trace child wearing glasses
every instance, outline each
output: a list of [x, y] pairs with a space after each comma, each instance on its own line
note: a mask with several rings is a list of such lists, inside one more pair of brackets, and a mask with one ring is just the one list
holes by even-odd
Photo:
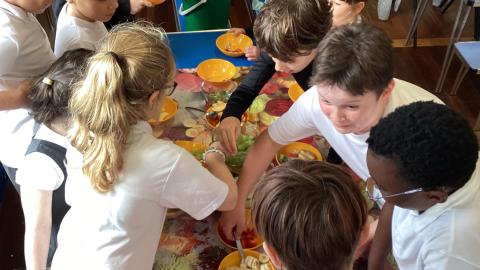
[[438, 270], [455, 269], [469, 270], [480, 269], [480, 190], [480, 164], [478, 160], [479, 145], [476, 138], [468, 123], [457, 114], [445, 106], [431, 102], [416, 102], [399, 108], [384, 118], [372, 129], [368, 141], [367, 163], [371, 175], [370, 186], [374, 185], [381, 191], [381, 195], [373, 195], [374, 199], [383, 198], [386, 202], [381, 214], [376, 234], [372, 246], [369, 261], [369, 269], [382, 269], [387, 253], [391, 250], [400, 269], [416, 270], [425, 269], [433, 269]]
[[166, 42], [163, 29], [146, 24], [123, 24], [113, 28], [102, 41], [99, 48], [88, 62], [85, 77], [73, 90], [69, 106], [72, 116], [71, 147], [67, 148], [67, 166], [68, 176], [66, 190], [66, 200], [72, 206], [63, 219], [58, 236], [58, 246], [52, 262], [52, 269], [152, 269], [166, 214], [168, 208], [178, 208], [198, 219], [203, 219], [216, 210], [229, 210], [235, 206], [237, 192], [233, 177], [225, 164], [225, 157], [221, 149], [211, 148], [205, 152], [204, 158], [209, 170], [205, 169], [192, 155], [172, 142], [155, 138], [147, 120], [160, 114], [164, 94], [174, 86], [175, 64], [172, 54]]

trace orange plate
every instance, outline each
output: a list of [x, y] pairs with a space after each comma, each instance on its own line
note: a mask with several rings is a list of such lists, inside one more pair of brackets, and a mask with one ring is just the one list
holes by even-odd
[[160, 114], [157, 119], [149, 119], [148, 122], [152, 125], [157, 125], [165, 122], [173, 118], [178, 110], [178, 102], [174, 99], [168, 96], [167, 96], [163, 99], [162, 110]]
[[276, 154], [275, 159], [277, 163], [277, 164], [281, 164], [279, 160], [281, 154], [285, 155], [296, 151], [304, 150], [310, 152], [315, 155], [317, 161], [323, 161], [323, 158], [320, 152], [314, 147], [312, 145], [300, 142], [293, 142], [281, 148]]
[[219, 50], [223, 53], [228, 56], [234, 57], [238, 57], [244, 55], [245, 49], [253, 45], [253, 42], [251, 38], [243, 34], [235, 35], [232, 33], [226, 33], [219, 36], [216, 40], [216, 45]]
[[207, 59], [199, 64], [197, 67], [197, 75], [205, 81], [212, 83], [224, 83], [232, 79], [236, 73], [236, 69], [234, 65], [230, 62], [226, 60], [220, 59]]
[[288, 96], [289, 96], [291, 100], [295, 102], [304, 92], [304, 91], [299, 84], [295, 82], [295, 83], [290, 86], [288, 90]]
[[[235, 251], [230, 253], [225, 257], [223, 258], [218, 268], [218, 270], [224, 270], [228, 267], [239, 266], [241, 262], [241, 258], [239, 252]], [[260, 253], [252, 250], [244, 250], [244, 253], [245, 257], [250, 256], [254, 257], [258, 259], [260, 255]], [[268, 264], [270, 270], [274, 270], [274, 265], [270, 262]]]

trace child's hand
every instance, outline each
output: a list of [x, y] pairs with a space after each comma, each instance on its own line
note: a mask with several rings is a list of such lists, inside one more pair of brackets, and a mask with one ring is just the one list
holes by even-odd
[[[139, 12], [145, 7], [152, 7], [154, 4], [151, 2], [147, 0], [130, 0], [130, 13], [133, 15]], [[163, 3], [165, 0], [161, 1], [156, 1], [160, 3], [157, 4], [159, 4]]]
[[236, 36], [240, 34], [245, 34], [245, 32], [246, 34], [245, 29], [241, 28], [230, 28], [227, 32], [227, 33], [231, 33], [235, 35]]
[[237, 203], [237, 207], [231, 211], [222, 212], [221, 219], [220, 217], [220, 222], [222, 225], [222, 229], [224, 234], [228, 240], [235, 240], [233, 233], [234, 229], [236, 235], [240, 236], [241, 234], [246, 228], [245, 223], [246, 225], [245, 214], [245, 208], [243, 203]]
[[237, 153], [236, 141], [240, 134], [241, 129], [240, 124], [240, 120], [233, 116], [229, 116], [222, 120], [217, 128], [218, 134], [220, 137], [220, 142], [223, 147], [227, 153], [233, 155]]
[[254, 61], [258, 59], [260, 55], [260, 49], [256, 46], [250, 46], [245, 49], [245, 55], [248, 61]]

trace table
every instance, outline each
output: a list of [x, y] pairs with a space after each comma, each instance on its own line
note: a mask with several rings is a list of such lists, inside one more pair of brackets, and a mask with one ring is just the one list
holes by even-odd
[[[217, 269], [220, 262], [231, 250], [222, 244], [217, 237], [216, 230], [216, 224], [220, 215], [217, 211], [204, 220], [197, 221], [183, 212], [176, 210], [170, 211], [164, 224], [162, 236], [156, 256], [156, 261], [154, 266], [154, 270], [165, 269], [176, 269], [213, 270]], [[174, 119], [165, 126], [160, 129], [162, 137], [174, 140], [193, 140], [185, 136], [185, 132], [186, 128], [182, 126], [183, 121], [188, 118], [194, 118], [202, 120], [204, 114], [200, 112], [192, 112], [185, 107], [193, 107], [201, 109], [205, 109], [205, 93], [196, 88], [186, 89], [182, 88], [185, 84], [179, 80], [178, 90], [172, 95], [179, 103], [179, 109]], [[285, 77], [277, 73], [272, 78], [265, 86], [262, 90], [262, 93], [273, 99], [284, 99], [288, 101], [287, 88], [294, 80], [290, 77]], [[305, 141], [315, 145], [319, 149], [323, 156], [326, 156], [329, 146], [323, 138], [319, 137], [315, 139], [310, 138]], [[206, 125], [204, 133], [211, 134], [213, 129]], [[184, 73], [179, 73], [176, 77], [194, 76], [194, 74], [187, 75]], [[240, 77], [234, 82], [238, 85], [242, 78]], [[257, 123], [259, 130], [263, 124]]]
[[[178, 210], [170, 210], [164, 225], [162, 236], [156, 256], [156, 261], [153, 269], [190, 269], [201, 270], [217, 269], [220, 262], [231, 250], [221, 243], [216, 234], [216, 223], [220, 215], [217, 211], [204, 220], [197, 221], [188, 215]], [[182, 88], [185, 84], [178, 79], [180, 77], [190, 76], [192, 79], [195, 74], [191, 74], [180, 73], [177, 74], [178, 86], [172, 97], [179, 102], [179, 110], [173, 119], [163, 127], [160, 126], [161, 136], [173, 140], [193, 140], [185, 135], [186, 128], [182, 124], [185, 119], [190, 118], [202, 120], [204, 113], [186, 109], [186, 107], [192, 107], [200, 109], [205, 109], [206, 102], [205, 99], [205, 93], [201, 92], [197, 88], [187, 89]], [[293, 82], [291, 78], [284, 78], [275, 74], [271, 81], [267, 83], [262, 92], [267, 93], [270, 98], [288, 99], [287, 91], [286, 85]], [[205, 132], [210, 133], [214, 130], [205, 124]], [[236, 79], [233, 88], [243, 79], [240, 77]]]

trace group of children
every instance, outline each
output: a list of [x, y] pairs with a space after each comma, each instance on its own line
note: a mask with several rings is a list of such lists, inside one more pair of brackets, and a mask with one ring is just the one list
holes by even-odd
[[[230, 238], [243, 230], [247, 195], [254, 189], [252, 211], [258, 233], [265, 239], [264, 248], [277, 269], [351, 269], [360, 244], [368, 240], [366, 202], [357, 185], [339, 167], [321, 162], [295, 160], [274, 168], [261, 178], [277, 150], [285, 144], [316, 134], [324, 136], [348, 166], [365, 181], [370, 198], [383, 206], [369, 256], [369, 269], [382, 269], [390, 249], [401, 269], [480, 269], [480, 259], [476, 254], [480, 244], [478, 205], [480, 201], [480, 174], [476, 170], [478, 159], [478, 143], [468, 124], [432, 94], [410, 83], [393, 78], [393, 50], [391, 41], [384, 32], [361, 21], [358, 15], [365, 5], [365, 1], [317, 0], [271, 0], [263, 6], [255, 21], [254, 32], [260, 54], [251, 71], [230, 98], [219, 128], [220, 139], [203, 154], [208, 170], [201, 166], [192, 155], [169, 141], [155, 138], [146, 120], [160, 114], [163, 96], [174, 86], [175, 64], [162, 30], [146, 23], [120, 24], [108, 32], [102, 22], [110, 20], [118, 5], [116, 0], [68, 0], [59, 13], [54, 53], [43, 30], [33, 15], [48, 7], [52, 1], [1, 0], [0, 5], [0, 52], [5, 61], [0, 62], [1, 161], [20, 193], [25, 216], [25, 256], [28, 269], [108, 269], [151, 269], [168, 207], [179, 208], [197, 219], [203, 219], [216, 210], [224, 211], [221, 218], [225, 235]], [[225, 155], [237, 152], [235, 143], [240, 131], [240, 117], [275, 71], [289, 72], [306, 91], [290, 109], [257, 138], [247, 156], [237, 184], [225, 164]]]

